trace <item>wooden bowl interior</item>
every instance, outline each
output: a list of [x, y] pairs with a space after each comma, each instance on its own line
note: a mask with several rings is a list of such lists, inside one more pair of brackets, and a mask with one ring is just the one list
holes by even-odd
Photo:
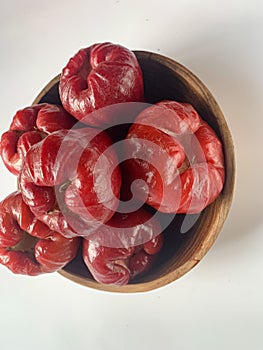
[[[183, 66], [176, 62], [160, 55], [147, 52], [135, 51], [136, 55], [142, 68], [145, 86], [145, 93], [147, 102], [152, 103], [165, 99], [191, 103], [196, 109], [204, 120], [208, 122], [215, 131], [223, 143], [225, 157], [226, 175], [225, 185], [222, 192], [218, 198], [198, 216], [188, 215], [176, 215], [164, 232], [165, 236], [165, 243], [161, 253], [150, 272], [143, 276], [134, 280], [131, 284], [124, 286], [101, 285], [94, 281], [84, 264], [80, 254], [59, 273], [76, 282], [86, 286], [102, 290], [122, 292], [134, 292], [151, 290], [171, 282], [184, 274], [199, 262], [211, 246], [219, 233], [225, 220], [231, 205], [234, 190], [235, 168], [234, 150], [231, 135], [223, 115], [212, 95], [199, 79]], [[61, 104], [58, 91], [59, 76], [52, 80], [36, 98], [34, 103], [47, 102]], [[196, 221], [187, 232], [181, 232], [182, 226], [185, 220]]]

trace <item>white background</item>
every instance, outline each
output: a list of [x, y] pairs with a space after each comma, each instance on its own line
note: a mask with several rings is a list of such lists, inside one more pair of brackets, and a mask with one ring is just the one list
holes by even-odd
[[[67, 61], [79, 48], [88, 46], [94, 42], [111, 41], [135, 49], [149, 50], [169, 56], [182, 63], [199, 76], [212, 92], [223, 110], [234, 137], [238, 167], [235, 199], [231, 211], [219, 238], [199, 265], [182, 278], [167, 286], [152, 292], [133, 295], [110, 294], [84, 288], [56, 274], [34, 278], [16, 277], [0, 265], [0, 343], [3, 350], [95, 349], [188, 349], [263, 349], [263, 199], [263, 166], [262, 162], [263, 130], [263, 8], [262, 0], [187, 0], [79, 1], [52, 0], [48, 1], [24, 0], [0, 1], [0, 91], [1, 95], [0, 124], [1, 132], [6, 130], [16, 110], [30, 104], [36, 95], [51, 78], [58, 74]], [[16, 179], [6, 171], [1, 162], [0, 194], [2, 199], [16, 188]]]

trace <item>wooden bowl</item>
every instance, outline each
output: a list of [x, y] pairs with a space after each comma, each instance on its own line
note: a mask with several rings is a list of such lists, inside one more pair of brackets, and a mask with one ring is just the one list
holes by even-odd
[[[65, 277], [84, 286], [101, 290], [115, 292], [144, 292], [161, 287], [181, 277], [195, 266], [205, 255], [217, 237], [223, 225], [229, 211], [233, 197], [235, 177], [235, 158], [232, 137], [224, 117], [215, 99], [207, 88], [195, 75], [182, 65], [173, 60], [155, 53], [140, 51], [134, 51], [143, 71], [146, 99], [150, 104], [163, 99], [168, 99], [191, 103], [199, 113], [203, 119], [209, 123], [222, 141], [225, 158], [226, 177], [223, 190], [219, 197], [200, 214], [197, 220], [187, 232], [181, 233], [181, 227], [185, 220], [185, 215], [177, 215], [164, 232], [165, 236], [165, 245], [152, 270], [144, 276], [125, 286], [103, 285], [96, 282], [89, 273], [81, 258], [80, 254], [69, 264], [63, 269], [59, 273]], [[61, 104], [58, 92], [58, 87], [60, 76], [57, 76], [46, 86], [36, 98], [33, 103], [47, 102]]]

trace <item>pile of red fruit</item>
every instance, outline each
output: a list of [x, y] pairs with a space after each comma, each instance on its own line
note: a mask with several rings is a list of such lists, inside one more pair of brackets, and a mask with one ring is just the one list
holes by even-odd
[[[190, 104], [173, 101], [158, 101], [153, 106], [145, 103], [142, 71], [134, 53], [121, 46], [103, 42], [81, 50], [69, 62], [62, 71], [59, 87], [61, 105], [43, 103], [24, 108], [16, 112], [9, 129], [1, 138], [1, 156], [8, 170], [18, 178], [18, 191], [11, 194], [0, 203], [0, 262], [15, 273], [33, 275], [60, 270], [81, 253], [84, 263], [96, 281], [107, 284], [126, 284], [135, 277], [149, 271], [162, 247], [165, 239], [161, 226], [154, 215], [147, 208], [151, 207], [162, 213], [198, 213], [215, 200], [223, 188], [224, 180], [224, 163], [221, 143], [215, 133]], [[112, 126], [117, 126], [114, 130], [121, 133], [122, 123], [126, 123], [125, 114], [130, 102], [141, 103], [138, 114], [132, 121], [128, 131], [117, 147], [112, 140]], [[133, 210], [128, 210], [123, 204], [135, 201], [139, 205]], [[126, 108], [114, 108], [121, 105]]]

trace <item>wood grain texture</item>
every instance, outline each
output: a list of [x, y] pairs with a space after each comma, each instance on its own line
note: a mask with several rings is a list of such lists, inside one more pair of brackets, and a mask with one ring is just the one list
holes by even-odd
[[[177, 215], [165, 231], [165, 245], [152, 270], [144, 276], [125, 286], [102, 285], [93, 280], [81, 259], [80, 253], [69, 265], [59, 272], [63, 276], [79, 284], [95, 289], [113, 292], [144, 292], [161, 287], [179, 278], [189, 271], [203, 258], [214, 242], [221, 230], [230, 209], [234, 193], [235, 177], [235, 159], [233, 141], [225, 119], [216, 101], [205, 85], [191, 72], [184, 66], [173, 60], [155, 53], [140, 51], [134, 51], [142, 68], [145, 86], [145, 93], [147, 102], [152, 103], [165, 99], [191, 103], [196, 109], [204, 120], [206, 120], [215, 131], [221, 140], [223, 145], [225, 160], [226, 175], [224, 187], [220, 196], [197, 217], [181, 215]], [[58, 90], [59, 76], [57, 76], [45, 87], [35, 99], [33, 103], [47, 102], [60, 104]], [[197, 221], [187, 232], [182, 233], [182, 227], [187, 219]]]

